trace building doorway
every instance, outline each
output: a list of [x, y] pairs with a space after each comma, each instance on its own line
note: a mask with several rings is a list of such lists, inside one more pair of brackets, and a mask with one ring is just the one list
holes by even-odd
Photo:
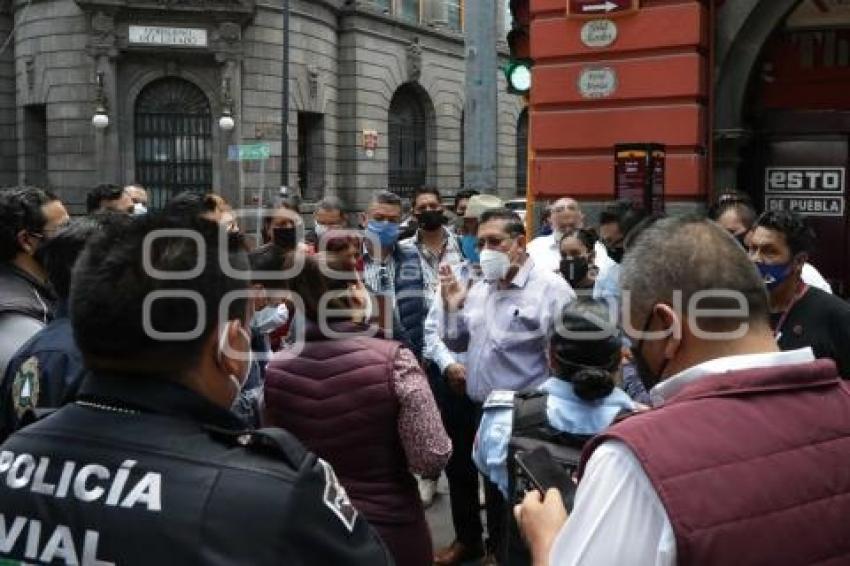
[[835, 2], [818, 3], [807, 0], [800, 3], [775, 30], [764, 46], [751, 78], [751, 93], [747, 101], [745, 118], [752, 129], [752, 140], [745, 152], [739, 172], [739, 186], [749, 192], [760, 210], [791, 210], [805, 216], [819, 238], [811, 262], [828, 280], [837, 294], [847, 296], [850, 291], [850, 229], [847, 206], [847, 174], [850, 167], [850, 99], [846, 95], [850, 86], [850, 6]]
[[135, 181], [146, 187], [149, 193], [150, 203], [153, 208], [161, 208], [168, 199], [183, 191], [208, 192], [212, 191], [212, 119], [209, 102], [206, 96], [196, 85], [180, 78], [165, 78], [153, 82], [146, 86], [138, 96], [135, 106]]

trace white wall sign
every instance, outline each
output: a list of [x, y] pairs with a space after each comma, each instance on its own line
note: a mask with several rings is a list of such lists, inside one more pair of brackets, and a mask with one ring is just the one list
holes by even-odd
[[822, 193], [843, 194], [845, 190], [845, 168], [841, 167], [767, 167], [765, 177], [765, 191], [769, 193], [797, 192], [804, 193]]
[[618, 36], [618, 28], [615, 22], [611, 20], [591, 20], [583, 25], [581, 32], [581, 40], [587, 47], [596, 48], [602, 48], [611, 46], [616, 40]]
[[845, 188], [846, 170], [842, 167], [767, 167], [765, 173], [765, 210], [770, 211], [789, 211], [806, 216], [833, 217], [843, 217], [845, 209]]
[[618, 81], [616, 71], [610, 67], [590, 67], [582, 70], [578, 80], [578, 86], [580, 94], [585, 98], [594, 99], [611, 97], [617, 91]]
[[131, 25], [129, 28], [129, 44], [159, 45], [189, 47], [207, 47], [207, 30], [195, 28], [182, 28], [151, 26], [139, 26]]

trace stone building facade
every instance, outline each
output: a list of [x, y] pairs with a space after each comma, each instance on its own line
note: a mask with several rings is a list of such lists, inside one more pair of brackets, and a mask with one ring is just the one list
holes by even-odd
[[[79, 211], [87, 190], [99, 182], [140, 183], [150, 186], [157, 204], [179, 189], [216, 189], [235, 202], [255, 203], [261, 188], [265, 199], [282, 185], [283, 1], [275, 0], [5, 0], [0, 5], [0, 185], [25, 183], [48, 186]], [[462, 120], [464, 104], [465, 51], [462, 0], [290, 0], [290, 29], [289, 186], [308, 203], [326, 194], [340, 195], [351, 209], [361, 209], [374, 189], [389, 186], [404, 190], [427, 183], [450, 193], [463, 185]], [[499, 192], [508, 197], [517, 193], [517, 127], [524, 101], [505, 92], [503, 82], [499, 96]], [[104, 129], [94, 128], [91, 117], [101, 102], [110, 120]], [[219, 127], [219, 118], [230, 113], [236, 126], [230, 131]], [[268, 159], [240, 161], [237, 146], [255, 146], [242, 151], [241, 158], [264, 157], [267, 143]], [[498, 15], [504, 21], [504, 1]]]

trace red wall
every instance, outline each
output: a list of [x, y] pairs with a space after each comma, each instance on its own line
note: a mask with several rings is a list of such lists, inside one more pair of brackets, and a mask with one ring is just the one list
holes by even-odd
[[[587, 19], [566, 19], [566, 0], [532, 0], [531, 55], [535, 62], [530, 105], [530, 142], [532, 153], [530, 188], [538, 197], [547, 198], [566, 195], [587, 199], [609, 199], [614, 197], [614, 145], [620, 143], [656, 142], [667, 145], [666, 195], [673, 198], [695, 200], [704, 198], [706, 185], [704, 153], [707, 141], [708, 12], [698, 0], [643, 0], [641, 10], [635, 14], [612, 18], [618, 24], [618, 40], [608, 48], [588, 48], [581, 42], [581, 29]], [[579, 91], [577, 78], [585, 67], [612, 67], [618, 74], [618, 88], [609, 98], [585, 99]]]

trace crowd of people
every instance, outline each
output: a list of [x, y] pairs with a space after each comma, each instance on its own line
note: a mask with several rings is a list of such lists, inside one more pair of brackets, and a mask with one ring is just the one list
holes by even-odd
[[[180, 193], [154, 211], [144, 187], [101, 185], [88, 194], [86, 217], [72, 218], [55, 194], [29, 186], [0, 191], [0, 558], [42, 563], [459, 565], [480, 560], [482, 564], [841, 564], [850, 558], [846, 525], [850, 500], [850, 309], [809, 261], [817, 240], [805, 220], [789, 212], [757, 213], [745, 194], [723, 193], [707, 215], [664, 217], [625, 201], [609, 203], [592, 226], [577, 200], [565, 197], [550, 204], [537, 237], [497, 196], [460, 190], [447, 205], [438, 189], [420, 188], [407, 200], [378, 189], [364, 212], [349, 211], [337, 197], [326, 197], [305, 215], [296, 200], [283, 198], [243, 216], [219, 194]], [[435, 550], [425, 515], [445, 474], [455, 540]], [[541, 453], [565, 480], [549, 486], [527, 462]], [[258, 220], [253, 234], [242, 228], [247, 219]]]

